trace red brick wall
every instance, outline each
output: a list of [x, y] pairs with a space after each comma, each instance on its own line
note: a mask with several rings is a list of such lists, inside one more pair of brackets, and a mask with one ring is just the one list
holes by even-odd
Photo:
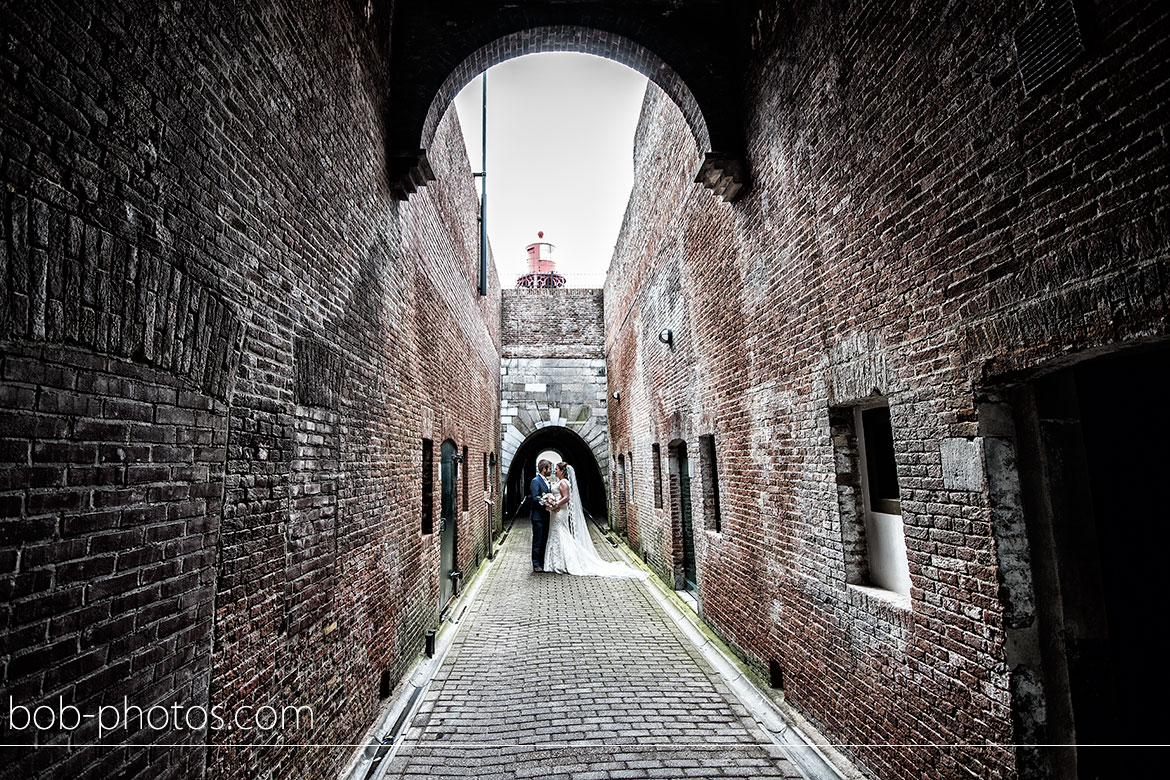
[[604, 300], [601, 290], [561, 288], [557, 289], [511, 289], [502, 291], [502, 335], [504, 354], [510, 357], [546, 357], [601, 358], [604, 341]]
[[[4, 698], [22, 706], [58, 705], [58, 697], [91, 715], [100, 703], [177, 701], [193, 707], [207, 707], [217, 533], [222, 509], [227, 408], [222, 401], [194, 391], [174, 375], [83, 349], [5, 341], [0, 409], [5, 464], [0, 499], [3, 509], [2, 577], [5, 668]], [[35, 758], [61, 776], [110, 776], [128, 757], [107, 752], [43, 749]], [[201, 732], [139, 733], [142, 743], [202, 744]], [[197, 775], [205, 753], [196, 746], [173, 750], [175, 768]], [[10, 729], [5, 711], [5, 741], [31, 745], [36, 729]], [[72, 734], [77, 744], [96, 742], [96, 721], [90, 720]], [[63, 744], [69, 734], [50, 728], [39, 733], [40, 744]], [[29, 777], [30, 763], [16, 762], [5, 769]], [[141, 769], [149, 753], [145, 748], [131, 760]]]
[[[337, 774], [349, 749], [271, 748], [272, 743], [353, 744], [374, 718], [381, 674], [398, 681], [436, 620], [439, 539], [421, 535], [421, 438], [450, 439], [469, 450], [469, 511], [459, 519], [459, 566], [470, 575], [484, 554], [487, 526], [480, 463], [499, 446], [499, 285], [493, 275], [486, 298], [477, 296], [476, 196], [458, 127], [447, 120], [429, 153], [439, 179], [403, 205], [388, 196], [384, 155], [384, 63], [372, 40], [384, 40], [389, 18], [356, 13], [359, 3], [321, 1], [250, 8], [233, 4], [20, 4], [0, 10], [3, 47], [0, 99], [0, 285], [0, 458], [0, 659], [3, 696], [31, 706], [63, 700], [91, 713], [102, 703], [208, 707], [310, 705], [314, 724], [271, 731], [141, 730], [106, 735], [104, 744], [159, 743], [154, 749], [26, 750], [13, 754], [0, 776], [109, 776], [319, 777]], [[5, 741], [85, 744], [95, 740], [91, 720], [85, 730], [4, 733]]]
[[[637, 138], [635, 187], [606, 288], [608, 382], [624, 399], [609, 409], [613, 455], [633, 451], [636, 468], [629, 532], [664, 578], [675, 578], [680, 557], [670, 527], [670, 505], [654, 510], [651, 444], [685, 439], [696, 476], [692, 491], [698, 528], [703, 515], [698, 436], [714, 433], [719, 454], [722, 533], [696, 532], [705, 618], [762, 671], [773, 660], [783, 671], [786, 697], [837, 742], [869, 746], [848, 751], [874, 776], [897, 778], [1015, 775], [1010, 749], [896, 748], [883, 745], [1014, 741], [996, 565], [986, 489], [956, 482], [944, 468], [943, 449], [980, 440], [975, 393], [1007, 372], [1038, 369], [1068, 355], [1112, 350], [1166, 336], [1167, 147], [1157, 116], [1167, 79], [1166, 10], [1158, 4], [1135, 2], [1097, 8], [1085, 60], [1035, 95], [1024, 96], [1011, 38], [1029, 7], [984, 12], [932, 2], [906, 10], [872, 4], [767, 4], [757, 19], [748, 71], [750, 194], [729, 206], [690, 182], [699, 160], [683, 119], [658, 90], [650, 89]], [[876, 389], [889, 399], [912, 585], [909, 611], [847, 587], [830, 408], [860, 401]], [[674, 331], [673, 350], [654, 338], [666, 326]]]

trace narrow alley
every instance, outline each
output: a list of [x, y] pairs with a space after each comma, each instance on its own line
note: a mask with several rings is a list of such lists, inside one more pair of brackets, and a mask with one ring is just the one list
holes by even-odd
[[[654, 777], [797, 778], [802, 776], [648, 592], [651, 585], [635, 580], [532, 573], [528, 557], [532, 531], [526, 520], [517, 522], [473, 602], [459, 619], [459, 629], [441, 667], [403, 733], [385, 777], [614, 778]], [[604, 558], [619, 558], [593, 528], [594, 542]]]
[[[1166, 747], [1170, 641], [1148, 596], [1163, 591], [1170, 372], [1170, 4], [1164, 0], [880, 3], [831, 0], [62, 0], [0, 3], [0, 745], [0, 780], [370, 780], [388, 778], [821, 778], [805, 735], [848, 780], [1123, 780], [1150, 775], [1150, 746]], [[509, 165], [495, 153], [520, 136], [486, 120], [507, 88], [487, 71], [516, 59], [571, 56], [603, 59], [636, 75], [628, 128], [556, 130], [551, 89], [531, 90], [508, 116], [566, 151], [572, 174], [558, 179], [536, 144], [521, 144], [524, 232], [499, 242]], [[532, 574], [527, 551], [541, 459], [573, 465], [571, 508], [595, 516], [598, 548], [651, 572], [646, 582]], [[587, 252], [536, 211], [566, 194], [565, 221], [600, 242]], [[586, 215], [587, 177], [616, 192], [612, 226]], [[455, 97], [478, 80], [483, 121], [472, 145]], [[621, 141], [620, 166], [607, 175], [584, 154], [607, 140]], [[621, 102], [607, 85], [589, 89], [606, 108]]]

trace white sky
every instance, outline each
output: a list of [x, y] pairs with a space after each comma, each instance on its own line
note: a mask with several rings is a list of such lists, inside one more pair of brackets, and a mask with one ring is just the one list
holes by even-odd
[[[643, 75], [616, 62], [585, 54], [549, 53], [524, 56], [498, 65], [488, 70], [488, 232], [502, 287], [512, 287], [517, 277], [527, 271], [525, 248], [543, 229], [544, 239], [554, 244], [558, 271], [575, 287], [602, 287], [632, 186], [633, 139], [647, 81]], [[473, 171], [481, 170], [481, 79], [477, 77], [455, 99]]]

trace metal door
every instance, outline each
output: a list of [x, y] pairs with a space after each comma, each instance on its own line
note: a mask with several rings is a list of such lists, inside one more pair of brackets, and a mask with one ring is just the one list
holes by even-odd
[[441, 522], [440, 533], [440, 595], [439, 604], [440, 612], [446, 605], [453, 594], [453, 581], [450, 575], [455, 568], [457, 541], [457, 527], [456, 516], [457, 499], [456, 495], [457, 473], [456, 445], [452, 440], [445, 440], [441, 447]]
[[683, 541], [683, 565], [686, 588], [692, 590], [697, 590], [697, 571], [695, 555], [694, 534], [691, 499], [691, 477], [689, 469], [689, 463], [685, 444], [680, 444], [677, 451], [679, 478], [679, 499]]

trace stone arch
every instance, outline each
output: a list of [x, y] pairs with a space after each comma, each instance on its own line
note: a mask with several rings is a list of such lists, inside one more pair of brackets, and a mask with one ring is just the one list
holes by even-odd
[[598, 464], [602, 476], [608, 478], [608, 442], [607, 417], [592, 414], [590, 408], [574, 405], [571, 409], [557, 406], [532, 405], [517, 410], [515, 415], [504, 421], [502, 436], [503, 441], [500, 453], [501, 474], [506, 475], [519, 448], [538, 430], [552, 426], [560, 427], [575, 435], [585, 443]]
[[403, 4], [396, 12], [391, 34], [390, 109], [387, 124], [387, 151], [391, 190], [400, 200], [435, 178], [426, 154], [441, 119], [457, 92], [480, 72], [503, 61], [531, 53], [563, 51], [595, 54], [621, 63], [646, 75], [680, 106], [703, 158], [696, 179], [728, 201], [738, 196], [745, 185], [740, 56], [742, 45], [731, 13], [708, 4], [663, 10], [660, 3], [630, 1], [621, 3], [590, 3], [587, 12], [570, 4], [551, 4], [536, 8], [497, 7], [492, 3], [472, 4], [462, 10], [428, 8], [427, 4]]
[[[527, 426], [529, 430], [514, 447], [502, 447], [501, 458], [504, 487], [504, 516], [513, 515], [522, 505], [528, 482], [535, 474], [534, 466], [529, 461], [543, 449], [554, 449], [563, 453], [565, 458], [573, 464], [580, 474], [582, 498], [586, 510], [597, 516], [606, 516], [608, 504], [608, 464], [605, 456], [607, 444], [593, 430], [574, 430], [566, 426], [546, 421], [542, 424]], [[582, 433], [589, 434], [587, 439]]]

